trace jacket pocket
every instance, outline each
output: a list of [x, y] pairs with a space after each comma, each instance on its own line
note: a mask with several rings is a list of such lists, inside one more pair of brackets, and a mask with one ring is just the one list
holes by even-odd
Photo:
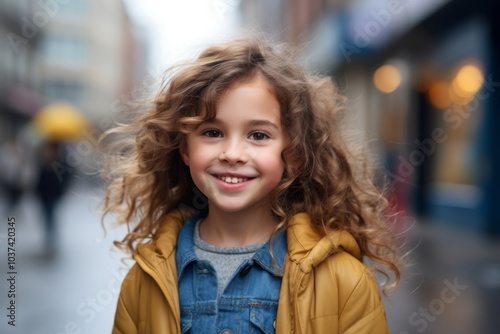
[[250, 322], [251, 324], [250, 333], [255, 334], [259, 334], [263, 333], [268, 334], [275, 334], [275, 325], [277, 306], [277, 302], [258, 302], [256, 303], [251, 303], [250, 310]]
[[190, 333], [192, 326], [192, 313], [190, 312], [181, 312], [181, 333], [183, 334]]

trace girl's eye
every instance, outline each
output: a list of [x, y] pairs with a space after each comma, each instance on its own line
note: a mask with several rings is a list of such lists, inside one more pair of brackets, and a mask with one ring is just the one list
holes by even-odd
[[262, 132], [255, 132], [250, 135], [250, 137], [251, 139], [258, 140], [258, 141], [268, 139], [270, 138], [266, 133]]
[[222, 137], [222, 135], [220, 131], [212, 129], [210, 129], [202, 132], [203, 135], [209, 137], [213, 138]]

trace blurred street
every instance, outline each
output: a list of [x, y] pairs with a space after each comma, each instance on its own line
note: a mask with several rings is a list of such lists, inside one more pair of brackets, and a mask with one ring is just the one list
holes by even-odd
[[[3, 199], [0, 211], [4, 221], [1, 225], [0, 236], [1, 257], [0, 266], [2, 275], [0, 288], [2, 313], [0, 327], [0, 333], [39, 333], [48, 334], [71, 333], [110, 333], [119, 288], [124, 272], [120, 272], [122, 254], [110, 251], [113, 240], [119, 238], [119, 229], [111, 230], [105, 238], [99, 216], [93, 213], [98, 203], [97, 193], [82, 182], [75, 182], [63, 198], [56, 210], [57, 224], [57, 250], [53, 257], [43, 251], [43, 230], [40, 205], [34, 197], [26, 196], [14, 213], [7, 213]], [[7, 219], [10, 215], [16, 218], [16, 264], [17, 268], [16, 295], [16, 327], [7, 325], [7, 269], [6, 256], [7, 244], [6, 235]]]
[[[119, 286], [125, 272], [120, 270], [122, 254], [111, 251], [112, 241], [123, 236], [124, 228], [111, 230], [104, 238], [99, 216], [92, 212], [99, 202], [98, 191], [81, 182], [74, 182], [57, 209], [58, 252], [53, 259], [43, 254], [42, 224], [39, 218], [41, 209], [35, 198], [28, 196], [24, 198], [14, 214], [9, 214], [3, 204], [0, 211], [5, 222], [10, 215], [16, 217], [16, 262], [17, 268], [16, 327], [8, 326], [6, 316], [7, 301], [5, 297], [7, 292], [6, 271], [6, 223], [1, 224], [1, 297], [2, 320], [0, 326], [0, 333], [58, 334], [63, 333], [110, 333]], [[491, 334], [499, 332], [500, 320], [496, 313], [500, 304], [500, 240], [487, 238], [434, 222], [419, 223], [409, 228], [408, 247], [415, 249], [410, 255], [415, 264], [407, 272], [399, 290], [386, 301], [386, 310], [392, 334], [411, 334], [416, 333]]]
[[397, 291], [385, 304], [388, 319], [392, 334], [434, 333], [473, 334], [490, 334], [497, 333], [500, 326], [498, 311], [500, 304], [500, 238], [491, 238], [435, 221], [417, 222], [409, 230], [408, 248], [413, 250], [409, 256], [413, 264], [406, 272], [401, 285]]

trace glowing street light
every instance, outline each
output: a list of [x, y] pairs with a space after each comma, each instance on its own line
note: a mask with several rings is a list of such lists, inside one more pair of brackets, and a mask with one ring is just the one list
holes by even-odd
[[376, 88], [380, 91], [384, 93], [392, 93], [398, 88], [401, 83], [401, 74], [399, 70], [396, 66], [392, 65], [383, 65], [376, 70], [373, 77], [373, 81]]

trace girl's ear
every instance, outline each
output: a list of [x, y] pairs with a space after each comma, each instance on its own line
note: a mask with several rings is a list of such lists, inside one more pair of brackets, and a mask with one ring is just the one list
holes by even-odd
[[179, 151], [182, 159], [184, 163], [188, 166], [189, 166], [189, 157], [187, 143], [186, 139], [183, 139], [179, 147]]

